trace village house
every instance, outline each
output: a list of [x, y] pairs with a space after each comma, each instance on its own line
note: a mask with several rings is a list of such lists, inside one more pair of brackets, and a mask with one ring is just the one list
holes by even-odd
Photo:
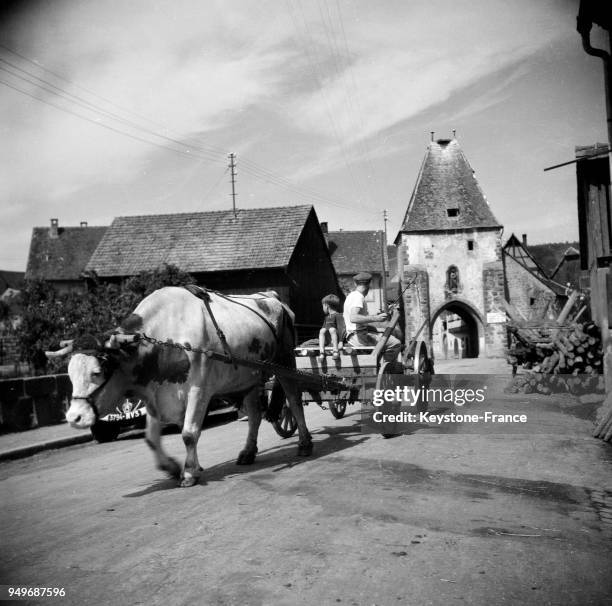
[[79, 227], [61, 227], [57, 218], [52, 218], [49, 227], [33, 227], [25, 278], [27, 280], [42, 279], [49, 283], [60, 293], [69, 292], [85, 292], [86, 284], [83, 278], [83, 273], [92, 254], [100, 242], [107, 228], [98, 226], [94, 227], [88, 226], [87, 222], [81, 222]]
[[317, 333], [323, 318], [321, 299], [328, 294], [342, 295], [326, 243], [314, 207], [307, 205], [270, 208], [116, 217], [84, 267], [87, 272], [94, 272], [101, 280], [117, 282], [146, 270], [153, 270], [165, 264], [174, 265], [193, 276], [198, 284], [226, 293], [244, 294], [274, 289], [295, 313], [300, 338], [309, 338]]
[[354, 287], [353, 276], [361, 272], [369, 272], [372, 276], [370, 289], [366, 298], [368, 309], [373, 312], [386, 309], [386, 296], [385, 291], [388, 275], [384, 231], [337, 231], [327, 232], [327, 224], [321, 225], [327, 234], [329, 251], [344, 295], [348, 294]]
[[[503, 255], [506, 295], [507, 299], [526, 320], [549, 319], [556, 319], [572, 290], [579, 287], [580, 271], [576, 264], [579, 258], [578, 250], [567, 244], [544, 244], [528, 246], [526, 234], [519, 240], [513, 233], [503, 247]], [[547, 268], [542, 265], [545, 261]]]

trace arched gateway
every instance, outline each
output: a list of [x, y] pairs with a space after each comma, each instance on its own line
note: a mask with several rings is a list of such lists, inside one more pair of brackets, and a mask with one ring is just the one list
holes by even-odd
[[494, 357], [503, 355], [506, 337], [504, 312], [501, 301], [504, 297], [503, 267], [501, 257], [501, 237], [502, 227], [494, 216], [457, 141], [453, 138], [432, 140], [428, 148], [400, 231], [395, 241], [398, 251], [398, 267], [402, 288], [410, 284], [403, 294], [407, 339], [421, 329], [421, 338], [429, 338], [435, 358], [452, 357]]

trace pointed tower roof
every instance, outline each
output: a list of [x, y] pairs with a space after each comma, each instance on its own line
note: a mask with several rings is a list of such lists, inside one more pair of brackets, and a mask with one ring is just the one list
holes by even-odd
[[452, 230], [478, 228], [501, 228], [501, 225], [494, 216], [474, 176], [474, 172], [465, 157], [456, 139], [439, 139], [430, 143], [421, 167], [400, 232], [413, 233], [425, 231]]

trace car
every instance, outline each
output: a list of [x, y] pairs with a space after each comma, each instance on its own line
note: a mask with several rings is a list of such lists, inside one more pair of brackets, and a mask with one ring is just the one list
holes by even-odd
[[[92, 435], [97, 442], [102, 443], [113, 442], [121, 432], [130, 429], [144, 429], [146, 424], [146, 405], [144, 400], [133, 396], [126, 396], [124, 400], [116, 406], [115, 410], [102, 415], [90, 429]], [[230, 415], [237, 418], [237, 409], [234, 403], [220, 398], [211, 401], [204, 423], [211, 422], [210, 417], [217, 417]]]
[[111, 442], [117, 438], [122, 429], [131, 428], [143, 429], [146, 424], [146, 408], [145, 403], [141, 398], [126, 396], [123, 402], [120, 403], [113, 412], [109, 412], [100, 417], [90, 429], [95, 440], [100, 443]]

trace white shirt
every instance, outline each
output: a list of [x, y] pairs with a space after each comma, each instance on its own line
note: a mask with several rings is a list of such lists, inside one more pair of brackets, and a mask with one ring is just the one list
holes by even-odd
[[354, 290], [346, 297], [343, 309], [343, 315], [347, 333], [350, 333], [358, 330], [358, 325], [350, 320], [351, 310], [355, 308], [359, 309], [362, 315], [369, 315], [365, 298], [363, 294], [356, 290]]

